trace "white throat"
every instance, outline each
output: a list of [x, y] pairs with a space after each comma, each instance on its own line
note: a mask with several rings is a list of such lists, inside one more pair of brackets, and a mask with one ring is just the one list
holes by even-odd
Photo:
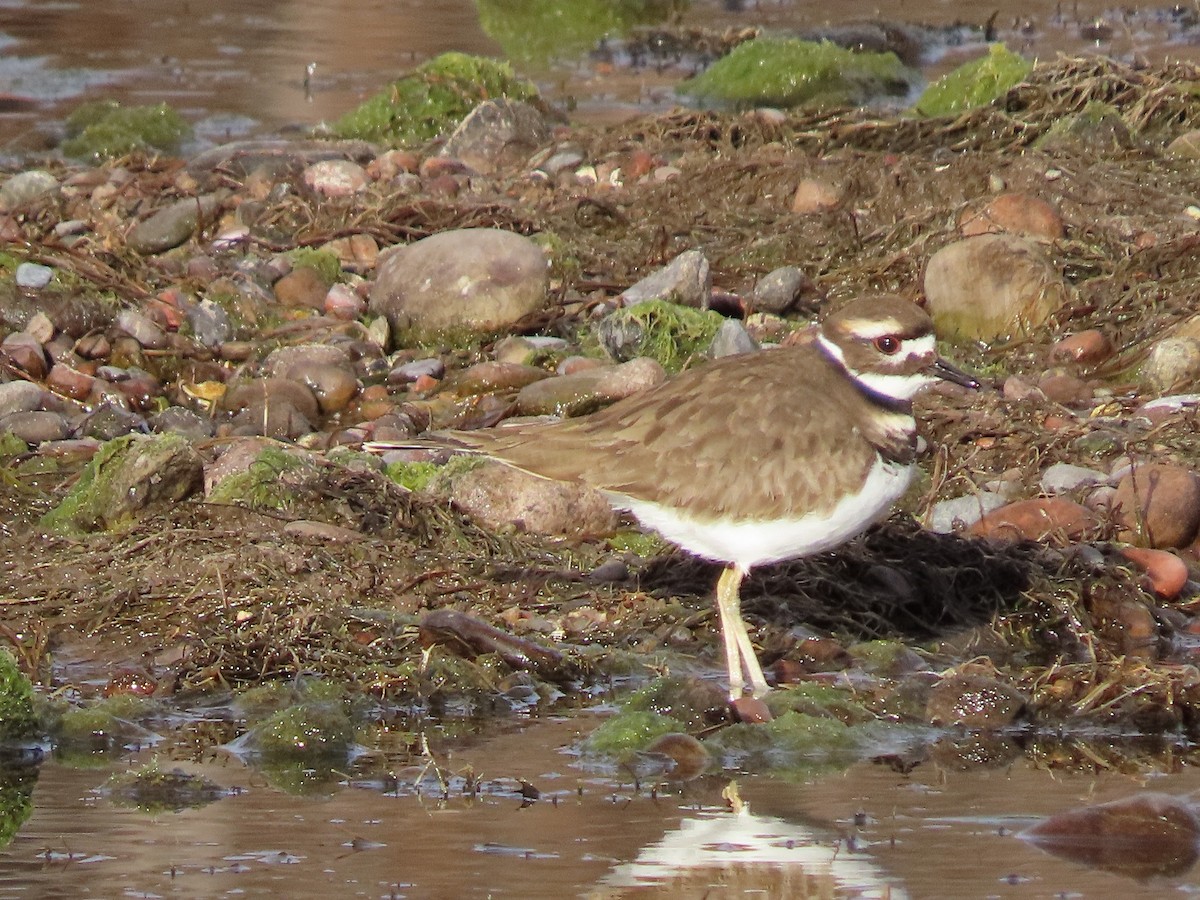
[[[879, 372], [861, 372], [849, 366], [840, 348], [822, 335], [818, 335], [817, 342], [853, 379], [871, 391], [898, 400], [910, 400], [922, 389], [938, 381], [936, 376], [920, 372], [905, 375]], [[905, 341], [905, 359], [932, 356], [935, 352], [934, 336], [927, 336]]]

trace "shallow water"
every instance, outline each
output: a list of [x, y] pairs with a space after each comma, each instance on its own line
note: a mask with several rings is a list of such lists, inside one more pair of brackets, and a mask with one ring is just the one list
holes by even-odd
[[[795, 782], [737, 771], [680, 786], [634, 785], [627, 773], [586, 769], [570, 751], [597, 715], [494, 721], [469, 740], [434, 740], [434, 760], [451, 787], [444, 797], [428, 759], [386, 746], [298, 795], [274, 786], [271, 776], [221, 751], [194, 751], [183, 733], [154, 747], [83, 764], [50, 759], [40, 768], [30, 817], [0, 856], [0, 898], [285, 896], [444, 897], [794, 896], [855, 897], [1163, 897], [1200, 893], [1200, 878], [1185, 859], [1178, 873], [1146, 879], [1092, 868], [1048, 855], [1013, 834], [1040, 816], [1152, 789], [1183, 797], [1199, 787], [1197, 772], [1161, 754], [1147, 767], [1111, 762], [1104, 739], [1076, 755], [1097, 760], [1090, 769], [1046, 770], [1018, 752], [969, 768], [954, 754], [929, 759], [906, 774], [872, 762]], [[82, 100], [111, 95], [135, 103], [172, 102], [211, 140], [308, 127], [341, 114], [404, 69], [446, 49], [499, 54], [501, 47], [479, 24], [475, 3], [462, 2], [188, 2], [184, 0], [27, 3], [0, 2], [0, 92], [16, 95], [0, 118], [0, 148], [39, 148], [54, 140], [66, 112]], [[1111, 16], [1109, 29], [1090, 29], [1106, 4], [1006, 3], [996, 22], [1017, 49], [1034, 56], [1096, 49], [1119, 56], [1197, 55], [1194, 47], [1160, 18]], [[586, 55], [545, 66], [522, 64], [561, 103], [573, 99], [584, 117], [607, 118], [666, 108], [677, 101], [669, 87], [680, 74]], [[121, 804], [102, 789], [111, 775], [152, 762], [212, 778], [227, 794], [203, 808], [151, 814]], [[810, 5], [787, 2], [692, 4], [682, 22], [716, 28], [761, 23], [784, 30], [814, 27]], [[853, 1], [837, 6], [838, 21], [883, 16], [943, 24], [977, 15], [964, 4], [934, 1], [888, 5]], [[927, 61], [931, 75], [979, 51], [979, 46], [949, 47]], [[733, 776], [751, 812], [734, 815], [721, 795]], [[480, 794], [464, 794], [461, 780], [468, 766], [484, 781]], [[542, 792], [536, 803], [521, 799], [521, 779]]]
[[[679, 102], [671, 87], [699, 63], [667, 53], [632, 69], [621, 53], [597, 52], [597, 42], [573, 35], [548, 35], [510, 36], [488, 19], [490, 35], [479, 18], [494, 5], [486, 0], [359, 0], [353, 4], [315, 0], [264, 0], [251, 4], [230, 0], [103, 0], [39, 2], [0, 0], [0, 147], [14, 152], [51, 146], [61, 135], [62, 119], [83, 100], [112, 97], [129, 103], [172, 103], [196, 126], [198, 139], [208, 142], [310, 127], [339, 117], [406, 69], [448, 49], [489, 55], [522, 54], [516, 68], [536, 79], [553, 101], [573, 107], [576, 118], [610, 119], [669, 108]], [[789, 0], [695, 0], [679, 15], [679, 26], [719, 29], [761, 25], [778, 32], [797, 32], [845, 22], [891, 20], [943, 26], [958, 22], [981, 27], [995, 10], [997, 34], [1028, 57], [1097, 51], [1120, 58], [1198, 57], [1192, 35], [1166, 7], [1128, 5], [1120, 10], [1100, 0], [1063, 3], [1050, 0], [1013, 0], [980, 8], [941, 0], [895, 3], [850, 0], [815, 11], [813, 5]], [[979, 42], [931, 48], [924, 61], [931, 76], [983, 51]], [[574, 47], [555, 59], [536, 58], [544, 48]]]
[[[598, 717], [585, 714], [494, 724], [484, 738], [442, 744], [435, 752], [437, 771], [413, 759], [374, 757], [361, 771], [309, 785], [309, 794], [290, 794], [270, 785], [263, 774], [220, 752], [192, 761], [182, 746], [146, 750], [96, 768], [49, 761], [40, 770], [32, 816], [0, 857], [0, 898], [285, 896], [290, 897], [720, 897], [724, 896], [890, 898], [1043, 897], [1155, 898], [1200, 892], [1200, 876], [1185, 859], [1177, 874], [1144, 878], [1097, 870], [1046, 854], [1013, 834], [1042, 815], [1153, 790], [1183, 795], [1200, 787], [1200, 775], [1193, 768], [1154, 777], [1099, 768], [1087, 772], [1038, 770], [1023, 756], [992, 767], [959, 769], [951, 752], [903, 774], [886, 765], [862, 762], [841, 773], [794, 782], [754, 775], [737, 777], [737, 789], [747, 808], [735, 815], [721, 796], [736, 772], [679, 785], [635, 784], [627, 774], [585, 768], [571, 749]], [[229, 791], [203, 808], [151, 814], [119, 803], [100, 790], [110, 774], [150, 761], [206, 776]], [[463, 775], [472, 770], [481, 781], [478, 795], [463, 791]], [[520, 798], [521, 781], [542, 792], [535, 802]], [[443, 796], [437, 775], [449, 785]]]

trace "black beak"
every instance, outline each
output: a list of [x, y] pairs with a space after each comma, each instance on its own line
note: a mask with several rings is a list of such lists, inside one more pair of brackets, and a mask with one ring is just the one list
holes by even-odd
[[978, 389], [982, 386], [979, 380], [941, 358], [937, 358], [929, 367], [929, 371], [937, 377], [970, 389]]

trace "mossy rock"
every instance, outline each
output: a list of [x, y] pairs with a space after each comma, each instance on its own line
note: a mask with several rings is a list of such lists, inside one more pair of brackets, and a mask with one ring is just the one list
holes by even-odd
[[814, 682], [804, 682], [789, 686], [786, 690], [773, 691], [767, 698], [768, 707], [777, 718], [788, 713], [798, 713], [813, 717], [834, 719], [846, 725], [873, 721], [875, 717], [857, 698], [857, 693], [848, 689]]
[[354, 726], [341, 703], [307, 702], [290, 706], [275, 713], [253, 730], [251, 745], [265, 757], [281, 761], [314, 758], [344, 757], [349, 751], [354, 735]]
[[68, 117], [66, 124], [68, 136], [61, 148], [64, 154], [71, 157], [95, 160], [115, 158], [137, 151], [155, 150], [170, 153], [177, 152], [182, 142], [191, 135], [191, 128], [179, 114], [165, 103], [152, 106], [125, 107], [114, 101], [100, 101], [83, 104]]
[[928, 86], [914, 105], [913, 111], [924, 116], [949, 116], [992, 103], [1026, 78], [1032, 69], [1032, 63], [1012, 52], [1003, 43], [991, 45], [987, 54], [981, 58], [965, 63]]
[[288, 508], [293, 501], [293, 493], [281, 480], [280, 476], [289, 471], [313, 465], [301, 457], [282, 448], [270, 446], [263, 449], [246, 470], [228, 476], [215, 485], [208, 498], [211, 503], [233, 504], [253, 508], [283, 510]]
[[712, 682], [700, 679], [677, 676], [669, 676], [655, 679], [632, 694], [623, 705], [623, 712], [653, 712], [683, 723], [686, 727], [681, 730], [698, 730], [718, 723], [725, 719], [728, 701], [724, 692]]
[[219, 785], [204, 777], [187, 773], [179, 769], [164, 771], [155, 762], [139, 770], [114, 775], [105, 786], [106, 792], [120, 805], [130, 806], [149, 813], [176, 812], [189, 808], [200, 808], [224, 796], [225, 792]]
[[86, 465], [76, 484], [60, 503], [41, 518], [40, 523], [45, 528], [68, 533], [117, 528], [127, 523], [138, 511], [155, 502], [184, 500], [203, 484], [203, 463], [198, 453], [182, 435], [168, 434], [152, 437], [130, 434], [105, 443]]
[[642, 750], [658, 737], [668, 733], [686, 731], [684, 724], [675, 718], [648, 710], [626, 710], [607, 720], [588, 736], [584, 745], [587, 751], [618, 756]]
[[787, 107], [860, 105], [882, 96], [905, 96], [913, 87], [919, 76], [893, 53], [854, 52], [827, 41], [815, 42], [792, 39], [758, 38], [739, 45], [701, 74], [684, 82], [677, 90], [705, 102], [742, 108], [761, 106]]
[[653, 300], [613, 311], [597, 323], [592, 337], [608, 354], [620, 363], [638, 357], [649, 357], [660, 363], [667, 372], [675, 374], [692, 361], [703, 357], [724, 320], [720, 314], [710, 310], [699, 310], [662, 300]]
[[33, 691], [31, 682], [19, 669], [13, 657], [6, 652], [0, 651], [0, 744], [27, 740], [37, 736], [39, 728], [33, 705]]
[[719, 730], [705, 742], [708, 750], [727, 768], [732, 767], [758, 771], [786, 772], [802, 776], [818, 771], [845, 767], [858, 759], [865, 738], [856, 727], [850, 727], [837, 719], [822, 715], [816, 716], [798, 712], [786, 712], [767, 724], [738, 724]]
[[533, 83], [517, 78], [508, 64], [485, 58], [452, 52], [440, 55], [397, 80], [334, 124], [331, 130], [336, 136], [402, 145], [420, 144], [450, 130], [478, 104], [486, 100], [507, 97], [514, 100], [529, 100], [539, 96]]
[[327, 286], [331, 286], [340, 279], [342, 272], [341, 262], [337, 255], [327, 250], [303, 247], [294, 249], [287, 254], [294, 268], [308, 268], [314, 270]]
[[500, 45], [507, 58], [524, 63], [541, 65], [556, 59], [575, 59], [607, 36], [623, 34], [636, 25], [664, 22], [678, 7], [686, 5], [686, 0], [476, 0], [481, 28]]
[[157, 702], [149, 698], [126, 694], [105, 699], [87, 706], [70, 708], [63, 713], [55, 728], [55, 736], [59, 744], [89, 753], [98, 750], [108, 750], [147, 736], [145, 730], [136, 722], [159, 712], [161, 708]]
[[1060, 118], [1033, 145], [1041, 151], [1068, 150], [1083, 150], [1089, 153], [1108, 151], [1123, 151], [1133, 149], [1137, 144], [1137, 136], [1122, 117], [1119, 109], [1110, 104], [1092, 100], [1077, 114]]

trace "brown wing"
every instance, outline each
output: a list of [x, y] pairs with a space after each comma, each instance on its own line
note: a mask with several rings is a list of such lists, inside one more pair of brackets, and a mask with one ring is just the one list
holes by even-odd
[[877, 458], [876, 450], [851, 423], [867, 403], [849, 383], [829, 376], [827, 365], [811, 347], [796, 347], [731, 358], [683, 374], [669, 382], [580, 420], [456, 434], [465, 444], [529, 472], [563, 481], [581, 481], [599, 489], [648, 501], [666, 502], [704, 518], [725, 514], [740, 519], [759, 519], [829, 510], [838, 498], [837, 483], [864, 477]]

